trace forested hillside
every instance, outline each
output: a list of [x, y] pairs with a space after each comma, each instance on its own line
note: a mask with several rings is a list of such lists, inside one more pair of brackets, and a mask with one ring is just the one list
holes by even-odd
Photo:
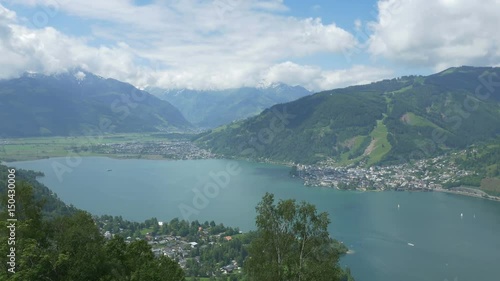
[[66, 136], [71, 135], [101, 135], [106, 133], [147, 132], [182, 130], [188, 129], [192, 126], [174, 106], [132, 86], [114, 79], [106, 79], [81, 70], [74, 70], [70, 72], [52, 75], [27, 74], [19, 78], [7, 80], [0, 80], [0, 119], [6, 120], [0, 124], [0, 137]]
[[[89, 280], [106, 281], [168, 281], [199, 280], [204, 277], [213, 280], [308, 280], [349, 281], [353, 280], [349, 270], [340, 266], [337, 261], [348, 249], [328, 235], [327, 227], [330, 222], [326, 213], [317, 214], [315, 206], [305, 202], [297, 203], [293, 200], [280, 201], [275, 207], [273, 195], [267, 193], [258, 207], [257, 230], [243, 234], [236, 228], [226, 227], [213, 221], [204, 223], [174, 219], [167, 223], [161, 223], [155, 218], [140, 223], [106, 215], [98, 217], [63, 203], [46, 187], [36, 181], [36, 176], [42, 175], [31, 171], [14, 170], [0, 164], [0, 185], [2, 189], [0, 205], [0, 251], [10, 254], [0, 257], [1, 264], [0, 280], [44, 280], [85, 281]], [[5, 189], [9, 175], [15, 175], [15, 182]], [[261, 247], [280, 248], [261, 255]], [[283, 255], [283, 262], [276, 263], [275, 255]], [[269, 223], [283, 226], [278, 228], [267, 227]], [[302, 255], [300, 251], [307, 251], [315, 255]], [[274, 238], [287, 242], [277, 244]], [[272, 279], [261, 278], [265, 275]], [[17, 221], [8, 221], [14, 217]]]
[[[76, 281], [101, 280], [154, 280], [177, 281], [184, 280], [184, 273], [177, 263], [166, 257], [155, 258], [150, 246], [143, 240], [138, 240], [128, 244], [119, 236], [107, 241], [101, 233], [91, 215], [83, 211], [68, 207], [52, 195], [47, 193], [48, 189], [39, 183], [35, 183], [35, 188], [30, 185], [35, 175], [31, 172], [22, 171], [16, 173], [14, 193], [7, 193], [4, 188], [1, 193], [0, 232], [0, 252], [5, 253], [1, 258], [0, 280], [72, 280]], [[0, 168], [1, 187], [5, 188], [8, 173], [7, 169], [3, 164]], [[15, 200], [15, 208], [7, 210], [7, 203], [8, 199]], [[16, 218], [15, 222], [6, 220]], [[15, 215], [11, 216], [12, 209]]]
[[340, 164], [361, 163], [368, 165], [384, 163], [394, 163], [433, 156], [452, 149], [461, 149], [477, 142], [494, 138], [500, 134], [500, 68], [474, 67], [452, 68], [430, 76], [408, 76], [369, 84], [322, 92], [289, 103], [277, 105], [250, 119], [218, 128], [200, 135], [196, 140], [198, 144], [210, 148], [215, 152], [231, 157], [267, 159], [300, 163], [313, 163], [329, 160]]
[[280, 83], [276, 83], [266, 87], [248, 87], [220, 90], [191, 90], [187, 89], [173, 90], [164, 90], [156, 88], [147, 88], [148, 91], [158, 97], [171, 103], [181, 111], [188, 121], [202, 128], [211, 128], [219, 126], [259, 114], [266, 108], [270, 107], [276, 104], [292, 101], [310, 94], [308, 90], [300, 86], [291, 86]]
[[492, 195], [500, 196], [500, 140], [496, 140], [488, 143], [473, 146], [453, 159], [454, 163], [459, 167], [463, 169], [467, 169], [476, 171], [475, 175], [458, 179], [460, 180], [456, 182], [451, 186], [467, 186], [478, 187], [482, 190]]

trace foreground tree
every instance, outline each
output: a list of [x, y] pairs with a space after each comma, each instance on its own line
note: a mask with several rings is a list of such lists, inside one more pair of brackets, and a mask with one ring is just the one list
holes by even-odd
[[298, 203], [294, 200], [280, 200], [276, 206], [274, 202], [274, 195], [267, 193], [256, 208], [258, 214], [256, 220], [258, 237], [252, 241], [249, 250], [249, 256], [245, 262], [244, 269], [249, 280], [270, 281], [290, 281], [295, 280], [299, 281], [346, 280], [347, 276], [338, 264], [339, 257], [346, 251], [345, 247], [330, 237], [327, 228], [330, 222], [327, 213], [318, 214], [315, 206], [305, 202]]
[[[78, 211], [73, 214], [61, 216], [48, 220], [42, 216], [42, 203], [34, 199], [32, 187], [28, 183], [20, 181], [16, 187], [16, 229], [15, 244], [10, 245], [8, 241], [10, 234], [8, 218], [8, 197], [0, 195], [0, 252], [5, 254], [0, 255], [0, 280], [23, 281], [28, 280], [75, 281], [185, 281], [184, 272], [178, 264], [167, 257], [155, 258], [150, 246], [144, 241], [136, 241], [126, 245], [122, 237], [117, 236], [107, 242], [100, 233], [91, 215], [82, 211]], [[6, 255], [12, 251], [10, 247], [15, 247], [15, 273], [8, 272], [10, 258]]]

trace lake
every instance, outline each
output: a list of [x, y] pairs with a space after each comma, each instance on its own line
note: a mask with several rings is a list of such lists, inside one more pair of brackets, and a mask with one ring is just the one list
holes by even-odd
[[332, 222], [329, 229], [333, 237], [345, 243], [354, 253], [342, 258], [341, 263], [350, 267], [357, 281], [413, 281], [432, 280], [439, 281], [498, 280], [500, 255], [500, 203], [486, 200], [436, 192], [421, 193], [399, 192], [349, 192], [323, 188], [305, 187], [300, 180], [288, 177], [289, 168], [275, 165], [239, 161], [215, 160], [166, 161], [160, 160], [123, 160], [95, 157], [76, 159], [55, 158], [42, 160], [8, 163], [14, 167], [42, 171], [46, 176], [39, 179], [56, 193], [65, 202], [95, 214], [121, 215], [125, 219], [140, 221], [153, 217], [164, 222], [176, 217], [192, 220], [221, 222], [227, 225], [238, 227], [244, 231], [254, 229], [255, 207], [266, 192], [274, 193], [277, 198], [304, 200], [316, 205], [319, 211], [327, 211]]

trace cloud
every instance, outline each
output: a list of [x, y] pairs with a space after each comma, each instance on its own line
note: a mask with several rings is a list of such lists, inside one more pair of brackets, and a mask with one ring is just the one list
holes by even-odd
[[262, 81], [266, 84], [270, 84], [274, 82], [283, 82], [292, 85], [301, 85], [312, 90], [318, 90], [331, 89], [355, 85], [365, 84], [387, 78], [395, 73], [391, 70], [383, 68], [372, 67], [356, 65], [348, 69], [336, 70], [322, 70], [320, 67], [299, 65], [289, 61], [274, 65], [262, 73]]
[[362, 26], [362, 21], [360, 19], [356, 19], [354, 22], [355, 30], [360, 31]]
[[1, 51], [0, 62], [2, 66], [0, 70], [0, 78], [11, 78], [27, 71], [51, 74], [65, 71], [68, 69], [80, 66], [88, 70], [92, 70], [98, 73], [105, 73], [109, 76], [118, 76], [124, 78], [134, 75], [134, 56], [122, 46], [103, 47], [90, 47], [85, 39], [67, 36], [51, 27], [40, 29], [32, 29], [16, 24], [17, 20], [12, 13], [5, 13], [6, 9], [0, 5], [0, 27], [1, 33], [0, 53]]
[[312, 6], [311, 5], [311, 10], [315, 11], [316, 12], [320, 11], [322, 7], [320, 6], [322, 5], [316, 4]]
[[486, 0], [479, 2], [464, 0], [379, 0], [378, 5], [378, 20], [370, 23], [369, 27], [373, 33], [370, 35], [368, 51], [376, 57], [381, 56], [403, 65], [413, 67], [432, 67], [437, 71], [451, 66], [470, 65], [494, 65], [500, 63], [500, 37], [498, 30], [500, 23], [500, 0]]
[[74, 74], [74, 77], [79, 81], [83, 81], [85, 79], [86, 75], [84, 72], [80, 71], [78, 71], [78, 72]]
[[[295, 58], [301, 58], [316, 54], [337, 54], [356, 47], [358, 42], [350, 33], [332, 23], [325, 24], [318, 18], [299, 18], [282, 15], [287, 9], [282, 0], [226, 0], [204, 1], [195, 0], [177, 1], [156, 1], [149, 5], [133, 6], [132, 1], [60, 0], [18, 0], [16, 4], [24, 4], [36, 10], [32, 17], [20, 19], [1, 5], [0, 36], [4, 34], [11, 47], [2, 46], [0, 51], [9, 53], [1, 60], [9, 68], [1, 70], [0, 77], [7, 77], [26, 70], [51, 73], [78, 66], [106, 77], [111, 77], [130, 82], [138, 86], [153, 85], [162, 87], [221, 88], [256, 85], [260, 81], [262, 71], [278, 63]], [[64, 14], [91, 21], [92, 33], [85, 37], [76, 37], [65, 34], [49, 26], [51, 18]], [[31, 28], [18, 22], [30, 22]]]
[[[459, 65], [500, 65], [500, 37], [496, 30], [500, 23], [500, 1], [486, 0], [480, 5], [464, 0], [379, 0], [377, 20], [364, 24], [367, 19], [355, 19], [354, 24], [354, 35], [332, 23], [325, 23], [319, 18], [302, 18], [291, 16], [283, 0], [212, 0], [154, 1], [150, 4], [137, 6], [132, 1], [114, 0], [3, 0], [16, 7], [23, 5], [30, 7], [31, 14], [23, 18], [0, 4], [0, 78], [13, 77], [27, 71], [54, 73], [78, 66], [104, 77], [112, 77], [142, 87], [148, 85], [169, 88], [185, 88], [199, 89], [253, 86], [269, 82], [300, 83], [315, 91], [377, 80], [395, 74], [384, 67], [378, 67], [387, 59], [400, 69], [432, 68], [436, 70]], [[309, 56], [333, 56], [350, 64], [352, 55], [359, 54], [361, 59], [367, 53], [372, 55], [372, 66], [355, 65], [340, 69], [326, 69], [305, 63], [301, 65], [293, 61], [307, 62]], [[56, 29], [50, 24], [59, 16], [78, 20], [78, 24], [87, 24], [91, 30], [87, 35], [75, 36]], [[72, 21], [64, 30], [71, 30]]]

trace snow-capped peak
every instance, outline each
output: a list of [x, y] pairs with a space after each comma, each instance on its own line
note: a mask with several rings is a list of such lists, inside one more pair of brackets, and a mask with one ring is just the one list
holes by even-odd
[[73, 75], [77, 81], [81, 82], [82, 81], [85, 79], [86, 75], [84, 72], [80, 71], [77, 72]]
[[259, 82], [256, 88], [261, 89], [274, 89], [282, 87], [287, 86], [287, 85], [281, 82], [271, 82], [263, 80], [264, 81]]

